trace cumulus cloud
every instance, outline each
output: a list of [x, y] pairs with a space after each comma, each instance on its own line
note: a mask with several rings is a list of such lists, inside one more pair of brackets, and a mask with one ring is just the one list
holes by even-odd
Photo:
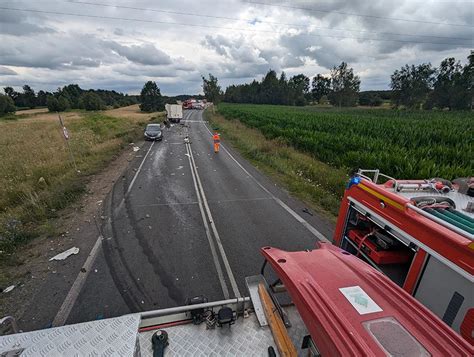
[[0, 66], [0, 76], [9, 75], [17, 75], [17, 72], [14, 71], [9, 68], [2, 66]]
[[141, 64], [148, 65], [167, 65], [171, 63], [171, 57], [167, 54], [151, 44], [146, 44], [126, 46], [120, 45], [119, 43], [112, 41], [106, 42], [103, 44], [107, 46], [111, 49], [116, 53], [128, 59], [129, 61]]
[[[261, 78], [270, 68], [279, 72], [284, 71], [290, 76], [301, 72], [311, 77], [317, 73], [328, 73], [333, 66], [346, 60], [361, 77], [363, 89], [386, 89], [392, 72], [405, 63], [431, 62], [437, 65], [444, 57], [453, 56], [464, 61], [473, 45], [473, 27], [474, 7], [463, 2], [441, 1], [425, 3], [415, 0], [401, 0], [388, 6], [382, 2], [331, 0], [320, 3], [310, 3], [306, 0], [271, 2], [277, 6], [251, 4], [237, 0], [222, 2], [204, 0], [183, 5], [175, 1], [163, 0], [158, 7], [153, 0], [142, 0], [135, 6], [166, 11], [161, 12], [120, 8], [121, 1], [109, 7], [59, 2], [41, 2], [41, 11], [61, 12], [86, 16], [78, 16], [2, 10], [0, 14], [0, 74], [4, 85], [20, 86], [27, 83], [38, 89], [54, 90], [58, 86], [73, 82], [85, 87], [106, 88], [137, 93], [145, 80], [156, 80], [164, 94], [192, 93], [201, 90], [201, 76], [211, 72], [220, 79], [222, 86]], [[35, 2], [19, 0], [13, 4], [5, 3], [5, 7], [40, 9]], [[402, 21], [410, 18], [419, 22]]]

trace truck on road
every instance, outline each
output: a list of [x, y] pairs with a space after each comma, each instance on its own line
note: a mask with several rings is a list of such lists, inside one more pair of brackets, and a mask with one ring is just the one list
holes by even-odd
[[167, 113], [167, 117], [168, 121], [176, 123], [180, 123], [180, 122], [183, 117], [183, 110], [182, 105], [176, 104], [166, 104], [165, 107]]

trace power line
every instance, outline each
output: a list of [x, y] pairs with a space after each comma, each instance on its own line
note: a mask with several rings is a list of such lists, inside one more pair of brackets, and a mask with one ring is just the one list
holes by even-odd
[[[4, 7], [0, 7], [0, 9], [4, 10], [24, 12], [38, 13], [78, 17], [114, 20], [133, 22], [151, 23], [182, 26], [215, 29], [219, 29], [237, 31], [244, 31], [256, 33], [268, 33], [273, 34], [278, 33], [283, 34], [285, 33], [281, 31], [259, 30], [228, 27], [210, 25], [194, 24], [174, 22], [131, 18], [117, 17], [98, 15], [82, 14], [51, 11], [32, 9], [24, 9]], [[393, 42], [419, 44], [449, 45], [466, 46], [471, 46], [467, 44], [435, 42], [402, 40], [396, 39], [384, 39], [374, 38], [356, 37], [329, 35], [307, 34], [303, 34], [303, 36], [326, 38], [347, 39], [352, 39], [364, 41]]]
[[[156, 9], [152, 8], [146, 8], [127, 6], [110, 4], [86, 2], [82, 1], [66, 0], [67, 2], [75, 4], [81, 4], [102, 7], [113, 7], [113, 8], [153, 12], [169, 14], [190, 16], [208, 18], [228, 20], [234, 21], [249, 22], [254, 21], [274, 25], [292, 26], [297, 27], [307, 28], [308, 25], [290, 23], [286, 23], [262, 20], [240, 18], [202, 14], [197, 14], [177, 11]], [[429, 35], [407, 34], [387, 32], [378, 32], [363, 30], [359, 30], [343, 28], [336, 28], [316, 26], [311, 26], [315, 29], [321, 30], [342, 31], [368, 33], [383, 35], [408, 36], [409, 37], [421, 37], [445, 39], [458, 40], [465, 40], [470, 41], [470, 38], [469, 38]]]
[[446, 23], [429, 21], [408, 19], [404, 18], [400, 18], [388, 17], [373, 15], [369, 15], [354, 13], [338, 11], [330, 10], [324, 10], [311, 8], [292, 6], [293, 5], [275, 4], [246, 0], [242, 0], [243, 2], [258, 5], [278, 7], [285, 8], [302, 10], [314, 12], [333, 13], [348, 16], [353, 16], [371, 18], [385, 20], [399, 21], [419, 23], [427, 24], [444, 25], [448, 26], [469, 27], [474, 27], [473, 25], [460, 24]]

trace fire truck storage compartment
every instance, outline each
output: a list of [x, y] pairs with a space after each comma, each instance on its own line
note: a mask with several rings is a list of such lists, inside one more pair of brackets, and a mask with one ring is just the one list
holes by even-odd
[[400, 286], [403, 286], [411, 264], [415, 254], [415, 250], [390, 233], [389, 227], [382, 227], [372, 220], [359, 212], [351, 205], [349, 212], [344, 236], [341, 242], [341, 247], [352, 254], [357, 256], [383, 273]]

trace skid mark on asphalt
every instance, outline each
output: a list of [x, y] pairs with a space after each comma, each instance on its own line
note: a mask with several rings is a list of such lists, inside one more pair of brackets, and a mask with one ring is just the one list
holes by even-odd
[[134, 236], [142, 250], [143, 254], [146, 258], [156, 276], [159, 278], [162, 285], [166, 289], [171, 300], [177, 304], [182, 304], [184, 300], [184, 297], [181, 291], [175, 284], [175, 278], [170, 275], [160, 261], [153, 251], [153, 247], [151, 246], [143, 233], [137, 223], [138, 221], [131, 205], [127, 200], [125, 204], [127, 215], [129, 219], [131, 227], [134, 233]]

